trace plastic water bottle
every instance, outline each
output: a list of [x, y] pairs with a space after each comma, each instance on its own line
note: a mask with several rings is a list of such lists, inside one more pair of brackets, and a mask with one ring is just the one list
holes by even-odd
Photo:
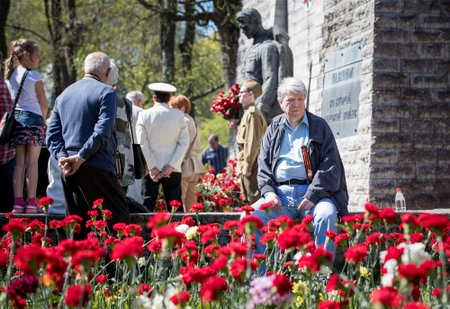
[[405, 211], [406, 209], [406, 205], [404, 196], [401, 190], [401, 188], [396, 188], [395, 203], [395, 210], [398, 211]]

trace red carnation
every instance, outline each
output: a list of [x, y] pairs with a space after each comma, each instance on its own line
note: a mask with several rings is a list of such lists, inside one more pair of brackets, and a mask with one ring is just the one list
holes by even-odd
[[341, 303], [334, 300], [325, 300], [327, 301], [323, 301], [318, 304], [318, 309], [339, 309], [343, 307]]
[[276, 274], [273, 280], [273, 286], [276, 287], [278, 294], [280, 294], [282, 296], [290, 292], [292, 288], [293, 284], [289, 278], [286, 275], [282, 274]]
[[187, 303], [190, 299], [190, 293], [187, 291], [182, 291], [171, 297], [171, 299], [172, 303], [176, 305], [183, 304]]
[[130, 238], [126, 238], [122, 240], [116, 245], [112, 251], [111, 256], [112, 260], [117, 260], [134, 259], [141, 255], [144, 250], [144, 241], [142, 237], [136, 236]]
[[176, 212], [179, 207], [181, 207], [181, 205], [182, 205], [180, 201], [174, 200], [172, 200], [172, 202], [171, 200], [169, 204], [172, 208], [172, 212]]
[[228, 290], [228, 286], [227, 282], [225, 278], [220, 276], [214, 276], [210, 278], [206, 281], [206, 282], [202, 284], [200, 291], [201, 298], [204, 303], [208, 303], [212, 301], [218, 300], [221, 295], [227, 290]]
[[353, 246], [349, 248], [345, 254], [346, 262], [352, 262], [356, 264], [363, 262], [364, 260], [367, 256], [369, 248], [367, 244], [365, 243], [360, 243], [358, 244]]
[[279, 245], [281, 250], [286, 250], [295, 248], [299, 249], [307, 244], [311, 239], [311, 237], [309, 233], [299, 231], [294, 228], [288, 228], [280, 234], [277, 238], [278, 245]]
[[200, 213], [203, 209], [203, 204], [201, 203], [192, 203], [190, 207], [190, 211], [197, 213]]
[[436, 214], [423, 213], [418, 216], [417, 221], [420, 226], [425, 229], [429, 230], [438, 235], [442, 235], [443, 232], [447, 227], [449, 223], [449, 220], [447, 216]]
[[37, 274], [39, 269], [46, 259], [46, 251], [41, 247], [37, 245], [30, 245], [19, 248], [14, 257], [14, 265], [21, 270], [26, 274]]
[[309, 269], [313, 272], [315, 272], [319, 271], [322, 265], [327, 265], [328, 267], [331, 263], [332, 259], [332, 253], [327, 251], [323, 246], [317, 248], [310, 253], [306, 254], [302, 256], [301, 257], [298, 262], [298, 267], [300, 268], [304, 268], [304, 267]]
[[246, 231], [247, 233], [251, 233], [255, 230], [257, 229], [261, 229], [264, 225], [261, 219], [260, 218], [253, 215], [247, 215], [241, 219], [241, 223], [246, 227]]
[[398, 292], [395, 288], [391, 287], [381, 287], [381, 288], [373, 290], [370, 296], [371, 302], [376, 305], [382, 305], [386, 307], [400, 307], [402, 300], [402, 299]]
[[67, 293], [65, 299], [64, 299], [66, 304], [71, 307], [85, 307], [89, 300], [91, 292], [91, 286], [89, 285], [73, 285], [75, 286], [70, 286], [67, 291]]
[[149, 295], [149, 292], [150, 294], [152, 290], [152, 286], [150, 286], [150, 285], [146, 283], [143, 283], [139, 285], [138, 290], [138, 294], [141, 295]]
[[104, 199], [103, 198], [99, 198], [101, 199], [98, 199], [93, 202], [93, 206], [92, 207], [93, 209], [97, 209], [97, 208], [101, 210], [103, 206]]
[[422, 303], [416, 302], [412, 303], [409, 303], [404, 306], [403, 309], [429, 309], [432, 308]]
[[147, 224], [147, 226], [150, 230], [151, 229], [159, 227], [164, 226], [169, 222], [170, 218], [170, 213], [164, 212], [157, 212], [159, 213], [155, 213], [149, 220]]
[[391, 208], [384, 208], [380, 210], [379, 215], [380, 218], [386, 221], [387, 224], [394, 223], [396, 220], [396, 215], [395, 211]]

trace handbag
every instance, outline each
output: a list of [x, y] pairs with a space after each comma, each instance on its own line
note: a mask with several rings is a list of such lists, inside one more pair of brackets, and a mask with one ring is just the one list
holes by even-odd
[[132, 146], [134, 166], [134, 175], [135, 179], [142, 179], [147, 173], [148, 175], [148, 170], [145, 158], [142, 150], [140, 144], [135, 143], [134, 132], [131, 121], [132, 113], [131, 107], [128, 103], [126, 99], [124, 99], [125, 103], [125, 107], [128, 121], [128, 124], [130, 128], [130, 132], [132, 140]]
[[4, 145], [10, 143], [14, 135], [14, 132], [17, 125], [17, 122], [14, 115], [15, 109], [23, 87], [23, 85], [29, 70], [27, 69], [24, 74], [21, 81], [17, 94], [14, 101], [12, 110], [4, 114], [0, 123], [0, 144]]

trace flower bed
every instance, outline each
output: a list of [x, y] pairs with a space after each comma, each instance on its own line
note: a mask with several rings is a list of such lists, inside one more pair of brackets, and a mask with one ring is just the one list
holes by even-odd
[[[59, 307], [106, 308], [240, 308], [244, 307], [255, 308], [447, 308], [449, 283], [446, 267], [450, 254], [449, 220], [447, 216], [431, 214], [402, 214], [399, 223], [393, 209], [378, 209], [374, 204], [366, 204], [366, 213], [344, 217], [338, 234], [328, 232], [329, 239], [345, 249], [345, 264], [339, 273], [332, 271], [330, 254], [322, 248], [315, 248], [311, 232], [311, 216], [296, 224], [290, 219], [283, 217], [270, 222], [262, 239], [268, 245], [265, 255], [251, 255], [253, 232], [263, 226], [258, 219], [249, 215], [243, 221], [229, 220], [221, 226], [215, 223], [199, 224], [191, 216], [174, 223], [171, 213], [158, 213], [150, 218], [144, 231], [141, 226], [134, 224], [115, 224], [115, 237], [106, 231], [106, 221], [110, 214], [102, 209], [101, 199], [95, 203], [97, 209], [90, 212], [91, 220], [88, 225], [92, 231], [88, 240], [73, 240], [70, 236], [77, 228], [80, 218], [72, 216], [46, 223], [8, 215], [9, 222], [1, 228], [5, 231], [0, 248], [1, 286], [0, 307], [33, 308]], [[57, 233], [64, 230], [69, 238], [51, 243], [46, 236], [50, 228]], [[231, 240], [227, 245], [219, 246], [217, 239], [224, 229], [229, 233]], [[267, 273], [258, 273], [258, 266], [267, 256]], [[384, 232], [400, 224], [400, 232]], [[148, 241], [141, 236], [145, 231], [151, 235]], [[203, 204], [193, 208], [200, 212]], [[44, 199], [46, 208], [51, 201]]]

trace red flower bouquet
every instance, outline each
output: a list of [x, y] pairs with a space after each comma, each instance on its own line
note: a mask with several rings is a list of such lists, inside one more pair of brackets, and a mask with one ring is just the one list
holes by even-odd
[[217, 113], [227, 120], [240, 120], [243, 114], [243, 109], [239, 102], [238, 93], [239, 95], [240, 88], [238, 84], [234, 84], [228, 91], [226, 94], [222, 89], [221, 93], [213, 100], [211, 107], [209, 111]]

